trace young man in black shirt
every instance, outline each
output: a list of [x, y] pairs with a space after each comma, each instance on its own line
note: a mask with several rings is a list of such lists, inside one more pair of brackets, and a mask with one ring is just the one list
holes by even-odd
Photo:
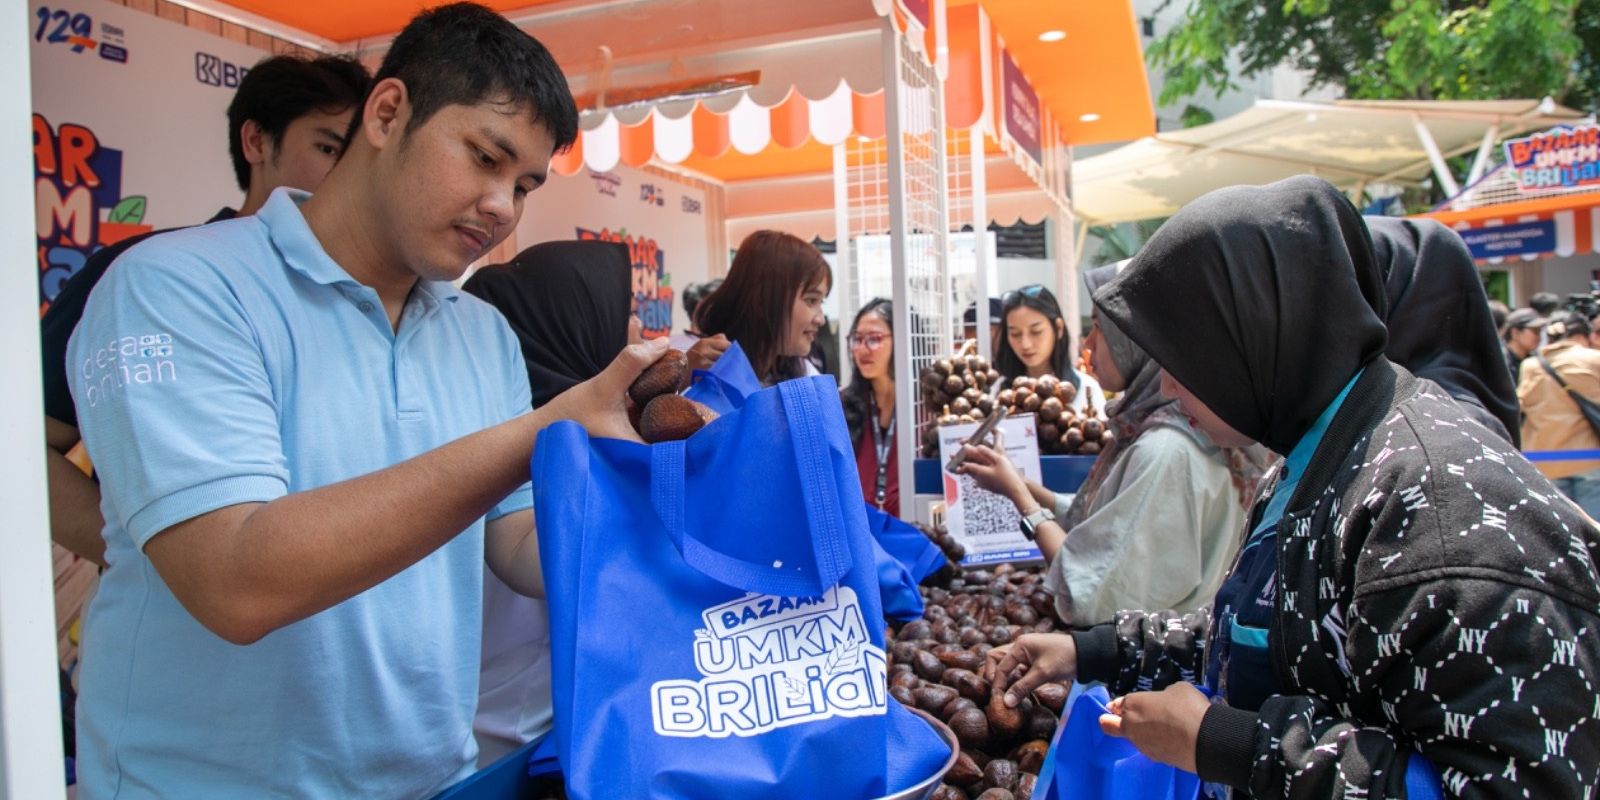
[[[330, 56], [313, 59], [277, 55], [260, 62], [246, 74], [228, 108], [229, 149], [238, 186], [247, 193], [239, 209], [223, 208], [206, 223], [254, 214], [280, 185], [314, 191], [343, 153], [351, 118], [365, 97], [371, 78], [365, 67], [352, 59]], [[166, 231], [156, 231], [120, 241], [95, 252], [59, 292], [41, 322], [52, 539], [76, 554], [104, 566], [99, 486], [65, 457], [79, 441], [76, 412], [69, 392], [65, 356], [68, 342], [80, 319], [92, 290], [119, 255], [143, 240]]]

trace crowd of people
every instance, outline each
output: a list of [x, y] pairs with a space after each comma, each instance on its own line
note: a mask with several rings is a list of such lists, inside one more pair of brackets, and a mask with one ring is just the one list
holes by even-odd
[[[669, 344], [641, 337], [624, 246], [601, 242], [546, 242], [461, 278], [517, 225], [557, 154], [578, 136], [578, 112], [556, 62], [539, 42], [487, 8], [463, 2], [420, 13], [393, 42], [375, 75], [348, 59], [269, 58], [241, 80], [226, 130], [244, 200], [206, 223], [100, 251], [64, 289], [43, 320], [53, 539], [105, 568], [85, 626], [74, 739], [79, 797], [432, 796], [497, 757], [551, 732], [549, 644], [528, 464], [543, 427], [573, 419], [597, 437], [633, 439], [624, 390]], [[1016, 505], [1049, 565], [1045, 583], [1071, 635], [1029, 635], [991, 652], [984, 672], [1011, 705], [1044, 680], [1101, 680], [1119, 695], [1104, 725], [1155, 758], [1252, 797], [1396, 796], [1409, 775], [1429, 775], [1453, 795], [1579, 797], [1600, 778], [1597, 624], [1600, 452], [1531, 465], [1520, 451], [1600, 451], [1600, 357], [1593, 318], [1551, 307], [1494, 311], [1460, 238], [1435, 223], [1364, 218], [1331, 185], [1306, 178], [1206, 195], [1172, 217], [1134, 259], [1088, 275], [1093, 324], [1079, 349], [1058, 298], [1044, 285], [1021, 286], [986, 304], [998, 373], [1006, 380], [1050, 376], [1076, 387], [1074, 411], [1106, 413], [1114, 437], [1072, 497], [1024, 479], [1000, 451], [973, 443], [962, 471]], [[854, 311], [841, 360], [824, 349], [834, 275], [817, 247], [784, 232], [760, 231], [742, 241], [723, 280], [682, 293], [691, 326], [676, 337], [693, 369], [711, 369], [737, 344], [763, 385], [835, 371], [864, 501], [893, 515], [912, 514], [898, 465], [895, 307], [880, 297]], [[86, 449], [92, 478], [66, 458]], [[967, 335], [982, 335], [974, 304]]]

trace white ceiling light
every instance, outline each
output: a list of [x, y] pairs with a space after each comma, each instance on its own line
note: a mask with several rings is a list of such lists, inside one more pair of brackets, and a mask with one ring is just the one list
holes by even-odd
[[1086, 113], [1079, 117], [1080, 121], [1086, 123], [1092, 123], [1100, 120], [1100, 115], [1096, 113]]
[[1039, 34], [1038, 39], [1042, 42], [1050, 43], [1057, 42], [1064, 40], [1067, 35], [1065, 31], [1061, 30], [1048, 30]]

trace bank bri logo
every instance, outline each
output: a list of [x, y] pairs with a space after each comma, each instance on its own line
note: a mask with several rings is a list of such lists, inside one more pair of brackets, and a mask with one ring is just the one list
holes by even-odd
[[224, 88], [236, 88], [250, 68], [226, 61], [219, 57], [211, 54], [197, 51], [195, 55], [195, 76], [197, 81], [203, 84]]

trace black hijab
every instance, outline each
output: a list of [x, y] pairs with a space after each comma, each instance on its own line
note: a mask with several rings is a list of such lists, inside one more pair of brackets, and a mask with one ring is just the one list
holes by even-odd
[[559, 241], [537, 244], [521, 252], [508, 264], [484, 267], [467, 280], [462, 289], [485, 300], [502, 312], [519, 340], [529, 376], [533, 407], [538, 407], [574, 385], [595, 376], [614, 360], [626, 345], [632, 305], [632, 274], [627, 248], [624, 244], [594, 241]]
[[1388, 307], [1386, 323], [1389, 334], [1386, 356], [1419, 377], [1434, 381], [1465, 407], [1469, 415], [1518, 446], [1520, 439], [1519, 407], [1481, 280], [1468, 249], [1457, 234], [1436, 221], [1370, 216], [1366, 221], [1372, 237], [1377, 262], [1384, 276]]
[[1336, 188], [1319, 179], [1303, 175], [1263, 187], [1235, 187], [1214, 191], [1190, 203], [1164, 224], [1120, 275], [1093, 297], [1097, 307], [1171, 375], [1235, 430], [1285, 456], [1289, 453], [1359, 369], [1383, 353], [1387, 335], [1382, 320], [1387, 298], [1366, 228], [1357, 210]]

